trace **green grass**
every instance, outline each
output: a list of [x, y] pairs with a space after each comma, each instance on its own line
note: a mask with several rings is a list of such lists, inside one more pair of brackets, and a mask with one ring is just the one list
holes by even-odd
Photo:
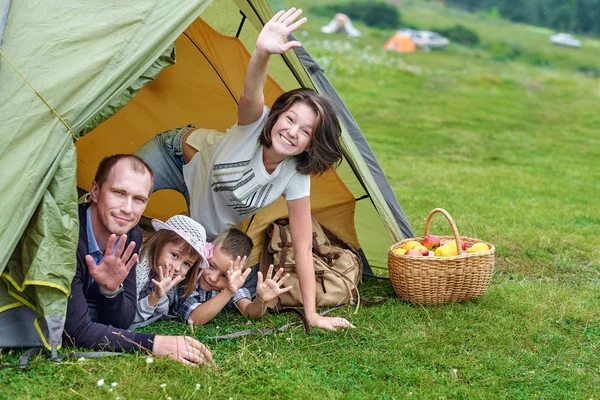
[[[419, 307], [397, 300], [387, 280], [368, 281], [360, 292], [365, 298], [388, 297], [384, 305], [361, 308], [357, 316], [349, 306], [333, 312], [350, 319], [358, 329], [340, 332], [313, 331], [307, 337], [298, 326], [279, 334], [220, 341], [207, 338], [252, 327], [275, 328], [293, 320], [288, 316], [269, 316], [253, 323], [232, 312], [219, 315], [216, 320], [193, 334], [212, 349], [217, 368], [188, 368], [163, 359], [146, 364], [146, 355], [126, 355], [110, 359], [33, 364], [29, 370], [0, 370], [0, 398], [65, 398], [178, 399], [182, 398], [471, 399], [510, 398], [581, 399], [600, 398], [600, 252], [597, 241], [600, 236], [600, 168], [596, 167], [600, 158], [600, 81], [576, 72], [577, 65], [600, 65], [599, 42], [585, 37], [581, 51], [550, 46], [547, 31], [442, 8], [439, 4], [406, 1], [402, 12], [405, 22], [425, 28], [452, 26], [459, 21], [477, 32], [487, 45], [475, 49], [452, 45], [446, 51], [406, 54], [386, 53], [380, 48], [390, 33], [360, 27], [367, 35], [350, 41], [338, 36], [319, 33], [327, 18], [311, 18], [299, 37], [323, 67], [365, 133], [416, 234], [422, 232], [427, 213], [438, 206], [451, 212], [462, 235], [481, 238], [496, 244], [496, 272], [487, 293], [477, 301], [451, 305]], [[493, 43], [504, 40], [507, 31], [520, 40], [521, 57], [500, 61], [494, 58]], [[187, 330], [181, 323], [166, 322], [145, 329], [149, 332], [180, 334]], [[432, 222], [432, 232], [449, 235], [450, 230], [441, 216]], [[1, 352], [0, 364], [16, 363], [19, 352]], [[531, 61], [536, 53], [551, 61], [551, 68]], [[313, 0], [293, 2], [305, 9], [320, 2]], [[105, 386], [97, 386], [98, 379], [105, 379]], [[112, 381], [119, 384], [108, 392]]]

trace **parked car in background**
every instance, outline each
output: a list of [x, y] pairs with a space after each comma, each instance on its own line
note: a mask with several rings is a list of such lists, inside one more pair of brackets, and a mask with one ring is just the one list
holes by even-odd
[[418, 47], [424, 50], [437, 49], [443, 49], [447, 47], [450, 42], [448, 39], [435, 32], [427, 31], [416, 31], [415, 38], [414, 36], [413, 40]]
[[439, 34], [435, 32], [429, 31], [425, 31], [409, 29], [404, 29], [397, 32], [407, 36], [411, 39], [417, 47], [423, 50], [428, 51], [432, 49], [443, 49], [447, 47], [450, 42], [448, 39]]
[[553, 44], [558, 45], [577, 48], [581, 47], [581, 42], [573, 37], [572, 35], [565, 33], [558, 33], [552, 36], [551, 35], [550, 40]]

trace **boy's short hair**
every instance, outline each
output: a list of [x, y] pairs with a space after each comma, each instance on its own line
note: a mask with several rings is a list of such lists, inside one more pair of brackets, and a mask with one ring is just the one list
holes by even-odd
[[242, 257], [246, 256], [249, 260], [252, 251], [253, 245], [251, 238], [239, 229], [232, 228], [218, 235], [212, 243], [216, 247], [220, 247], [222, 251], [233, 257]]

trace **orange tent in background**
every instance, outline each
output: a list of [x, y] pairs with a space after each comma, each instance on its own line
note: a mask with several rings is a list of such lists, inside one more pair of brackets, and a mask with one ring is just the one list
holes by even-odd
[[402, 53], [410, 53], [416, 51], [416, 46], [412, 39], [407, 35], [401, 32], [397, 32], [384, 44], [384, 49], [390, 51], [396, 51]]

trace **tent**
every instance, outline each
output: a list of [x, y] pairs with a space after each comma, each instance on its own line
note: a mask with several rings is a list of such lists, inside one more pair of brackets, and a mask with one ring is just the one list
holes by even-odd
[[341, 13], [337, 13], [334, 17], [329, 23], [328, 25], [322, 27], [321, 31], [328, 34], [335, 33], [340, 33], [345, 34], [351, 37], [356, 37], [361, 36], [361, 32], [352, 25], [351, 19], [346, 15]]
[[[192, 0], [183, 3], [176, 0], [142, 0], [132, 3], [110, 0], [101, 3], [66, 0], [58, 5], [27, 1], [0, 0], [0, 10], [8, 10], [5, 26], [0, 23], [0, 120], [0, 174], [3, 190], [0, 229], [0, 347], [43, 345], [55, 353], [60, 346], [67, 298], [75, 268], [75, 252], [78, 235], [76, 187], [88, 189], [99, 161], [106, 155], [133, 151], [161, 130], [188, 124], [223, 129], [235, 123], [237, 104], [249, 56], [261, 27], [273, 14], [265, 0]], [[283, 91], [302, 86], [328, 93], [339, 105], [346, 159], [337, 171], [328, 173], [312, 180], [312, 211], [319, 221], [362, 252], [373, 266], [385, 266], [387, 246], [412, 234], [411, 228], [362, 133], [317, 64], [304, 49], [272, 59], [265, 95], [268, 105]], [[185, 210], [185, 202], [179, 193], [164, 191], [153, 194], [146, 216], [165, 219]], [[259, 249], [266, 224], [286, 213], [285, 203], [280, 200], [243, 223]]]
[[394, 51], [402, 53], [411, 53], [416, 50], [416, 46], [414, 42], [409, 35], [406, 34], [401, 31], [398, 31], [387, 40], [383, 48], [388, 51]]

